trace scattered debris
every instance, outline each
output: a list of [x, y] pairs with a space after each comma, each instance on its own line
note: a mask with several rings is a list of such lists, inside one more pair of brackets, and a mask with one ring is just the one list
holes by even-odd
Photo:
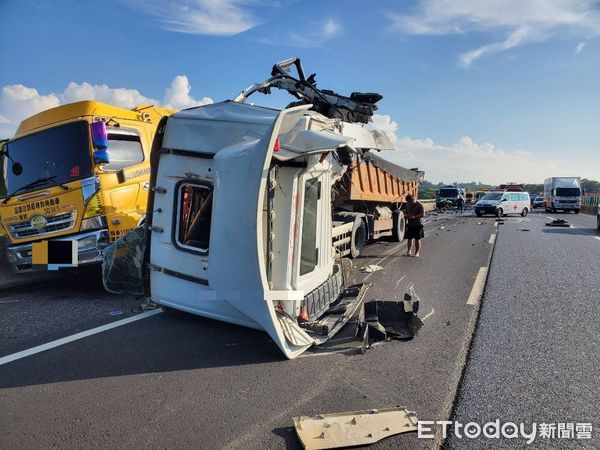
[[525, 229], [523, 228], [518, 231], [530, 231], [530, 229]]
[[414, 292], [414, 286], [410, 285], [410, 293], [405, 293], [404, 299], [400, 301], [392, 300], [373, 300], [364, 304], [365, 319], [368, 329], [368, 339], [370, 342], [381, 341], [386, 341], [391, 339], [404, 340], [409, 340], [415, 337], [422, 325], [422, 321], [417, 315], [419, 308], [419, 298]]
[[485, 223], [483, 222], [477, 222], [477, 225], [482, 225]]
[[363, 267], [361, 267], [361, 272], [370, 273], [378, 271], [383, 269], [383, 267], [375, 264], [371, 264]]
[[441, 230], [445, 229], [445, 226], [442, 226], [438, 228]]
[[123, 315], [123, 311], [118, 309], [117, 309], [110, 311], [109, 315], [112, 316], [118, 316]]
[[570, 223], [567, 221], [563, 219], [556, 219], [550, 222], [546, 222], [545, 226], [562, 227], [570, 227]]
[[415, 413], [401, 407], [392, 407], [379, 409], [365, 410], [310, 416], [293, 417], [294, 425], [298, 436], [304, 448], [308, 450], [327, 449], [367, 445], [377, 442], [382, 439], [393, 435], [417, 430], [418, 419]]

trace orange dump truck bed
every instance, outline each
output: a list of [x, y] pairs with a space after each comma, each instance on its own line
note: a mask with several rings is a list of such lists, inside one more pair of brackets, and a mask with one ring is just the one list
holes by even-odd
[[419, 183], [423, 178], [424, 172], [405, 168], [397, 165], [372, 152], [367, 152], [361, 160], [355, 159], [349, 172], [349, 182], [344, 183], [344, 190], [340, 193], [345, 201], [370, 201], [382, 203], [393, 203], [400, 204], [404, 202], [407, 195], [411, 194], [417, 199]]

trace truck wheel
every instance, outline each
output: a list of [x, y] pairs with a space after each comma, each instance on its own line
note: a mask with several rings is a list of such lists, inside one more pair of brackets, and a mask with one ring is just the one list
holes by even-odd
[[404, 240], [405, 229], [406, 225], [405, 221], [404, 214], [401, 210], [397, 210], [393, 212], [393, 223], [392, 236], [392, 240], [396, 242], [400, 242]]
[[580, 210], [578, 209], [576, 209], [574, 210], [575, 214], [579, 214]]
[[361, 217], [356, 217], [353, 223], [353, 227], [351, 236], [350, 249], [350, 256], [353, 258], [357, 258], [360, 254], [364, 248], [366, 242], [367, 236], [366, 227], [364, 222]]
[[523, 217], [526, 217], [528, 213], [529, 212], [527, 208], [524, 208], [521, 213], [522, 218]]
[[498, 217], [502, 217], [504, 213], [503, 214], [503, 210], [502, 208], [498, 208], [496, 211], [496, 216]]

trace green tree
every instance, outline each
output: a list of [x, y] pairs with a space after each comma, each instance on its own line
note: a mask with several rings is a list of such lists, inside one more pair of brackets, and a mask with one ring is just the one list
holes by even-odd
[[581, 181], [581, 186], [583, 190], [587, 193], [598, 192], [600, 192], [600, 182], [584, 178]]

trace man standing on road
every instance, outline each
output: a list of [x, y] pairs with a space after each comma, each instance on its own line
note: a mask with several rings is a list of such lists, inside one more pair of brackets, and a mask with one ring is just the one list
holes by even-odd
[[405, 215], [407, 222], [407, 226], [405, 236], [407, 240], [407, 249], [406, 256], [411, 256], [412, 241], [415, 240], [415, 257], [419, 257], [421, 246], [420, 240], [424, 237], [424, 227], [421, 220], [424, 216], [424, 209], [422, 204], [416, 200], [410, 193], [406, 198], [407, 203], [405, 211]]
[[463, 213], [464, 211], [464, 199], [462, 195], [459, 195], [458, 199], [457, 200], [457, 206], [460, 212]]

